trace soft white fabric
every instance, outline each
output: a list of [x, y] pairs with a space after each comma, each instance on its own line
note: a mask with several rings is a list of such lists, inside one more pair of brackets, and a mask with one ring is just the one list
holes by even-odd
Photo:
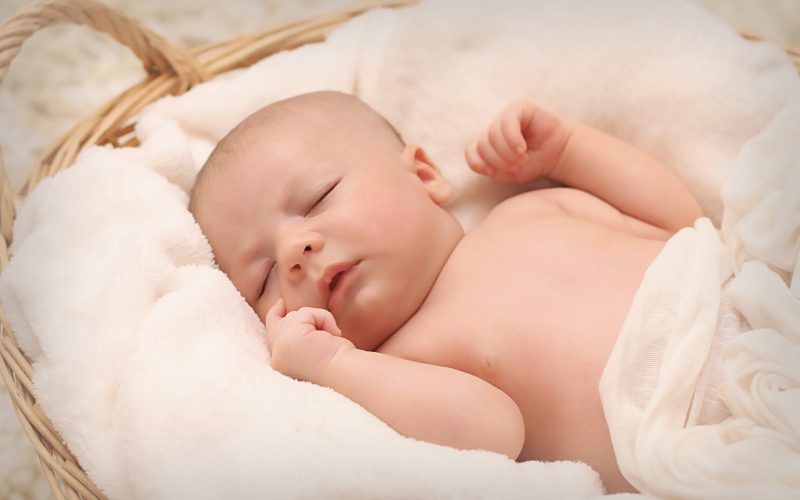
[[797, 76], [781, 48], [767, 43], [749, 43], [714, 16], [689, 2], [564, 0], [559, 2], [508, 0], [487, 5], [479, 0], [426, 2], [407, 11], [373, 11], [349, 24], [324, 43], [277, 55], [231, 79], [217, 79], [181, 97], [165, 99], [152, 106], [137, 131], [147, 137], [162, 133], [158, 125], [172, 120], [188, 133], [198, 165], [206, 158], [216, 140], [255, 109], [271, 101], [302, 92], [326, 88], [356, 93], [388, 118], [409, 142], [422, 144], [457, 190], [451, 207], [465, 226], [472, 226], [498, 200], [528, 187], [515, 189], [485, 181], [464, 168], [463, 150], [513, 98], [529, 98], [556, 112], [590, 124], [637, 145], [673, 167], [690, 186], [711, 219], [718, 225], [722, 212], [718, 189], [743, 143], [761, 130], [766, 123], [797, 91]]
[[[727, 208], [722, 240], [706, 218], [675, 235], [647, 272], [600, 381], [601, 396], [620, 468], [628, 480], [644, 493], [677, 498], [796, 498], [800, 489], [800, 295], [796, 275], [800, 229], [800, 97], [768, 124], [767, 128], [744, 147], [722, 192]], [[709, 363], [715, 364], [714, 342], [721, 336], [725, 337], [720, 358], [721, 377], [719, 406], [728, 411], [727, 419], [700, 426], [698, 405], [717, 405], [697, 393], [708, 390], [703, 372]], [[739, 329], [726, 313], [726, 301], [745, 316], [744, 332], [730, 331]]]
[[544, 497], [593, 496], [602, 492], [596, 473], [581, 463], [518, 463], [490, 452], [463, 452], [400, 437], [379, 420], [335, 392], [285, 377], [270, 369], [263, 326], [220, 270], [213, 269], [210, 249], [186, 208], [186, 194], [156, 173], [124, 159], [114, 150], [97, 148], [84, 154], [76, 167], [42, 183], [30, 197], [16, 223], [17, 249], [13, 263], [2, 276], [3, 303], [22, 347], [34, 360], [36, 397], [91, 477], [112, 498], [488, 498], [514, 498], [520, 490]]
[[423, 144], [457, 188], [454, 210], [468, 227], [495, 201], [511, 193], [469, 173], [461, 158], [463, 146], [513, 97], [527, 97], [565, 115], [593, 124], [644, 148], [671, 165], [691, 186], [715, 221], [722, 215], [718, 187], [739, 151], [798, 91], [797, 77], [779, 47], [744, 42], [730, 28], [690, 3], [613, 1], [552, 1], [495, 3], [452, 1], [430, 2], [406, 11], [374, 11], [349, 23], [323, 43], [275, 55], [253, 67], [199, 86], [183, 96], [164, 99], [146, 110], [137, 128], [142, 147], [124, 150], [91, 148], [66, 172], [41, 183], [24, 204], [15, 225], [15, 257], [0, 280], [0, 297], [22, 348], [34, 361], [36, 398], [95, 482], [112, 498], [353, 497], [486, 498], [592, 496], [602, 492], [595, 473], [580, 463], [517, 463], [487, 452], [462, 452], [402, 438], [361, 408], [330, 390], [291, 380], [272, 371], [263, 341], [263, 326], [225, 277], [214, 269], [209, 247], [185, 207], [192, 178], [217, 140], [247, 114], [270, 101], [301, 92], [325, 88], [355, 92], [385, 114], [410, 141]]

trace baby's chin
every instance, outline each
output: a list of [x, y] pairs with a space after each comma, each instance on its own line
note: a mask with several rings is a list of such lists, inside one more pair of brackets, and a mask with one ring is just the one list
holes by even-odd
[[394, 304], [377, 304], [373, 303], [369, 306], [363, 303], [358, 305], [363, 307], [349, 307], [344, 309], [336, 320], [338, 326], [342, 329], [344, 336], [354, 343], [358, 349], [373, 351], [377, 349], [396, 332], [400, 329], [411, 316], [414, 311], [407, 315], [403, 315], [401, 310]]
[[397, 329], [390, 328], [378, 322], [363, 321], [354, 322], [337, 320], [337, 324], [342, 330], [344, 337], [351, 341], [358, 348], [364, 350], [373, 351], [377, 349], [389, 338], [394, 334]]

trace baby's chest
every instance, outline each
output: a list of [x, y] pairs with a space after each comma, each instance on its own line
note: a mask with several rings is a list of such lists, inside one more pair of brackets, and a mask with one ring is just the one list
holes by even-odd
[[419, 335], [429, 337], [418, 348], [436, 358], [427, 361], [454, 367], [501, 385], [503, 380], [521, 379], [532, 380], [552, 376], [553, 372], [573, 363], [602, 364], [614, 341], [641, 278], [642, 266], [631, 266], [624, 245], [617, 245], [613, 235], [566, 220], [553, 220], [539, 223], [519, 224], [512, 228], [500, 227], [474, 233], [454, 253], [421, 313], [428, 320], [419, 324]]
[[481, 228], [467, 236], [452, 256], [431, 295], [446, 314], [455, 315], [457, 311], [472, 311], [463, 316], [471, 324], [525, 335], [532, 331], [562, 331], [577, 319], [571, 313], [578, 310], [591, 315], [596, 306], [600, 309], [609, 299], [609, 289], [621, 281], [627, 281], [629, 273], [625, 265], [627, 248], [614, 242], [614, 236], [602, 229], [576, 221], [551, 217], [544, 220]]

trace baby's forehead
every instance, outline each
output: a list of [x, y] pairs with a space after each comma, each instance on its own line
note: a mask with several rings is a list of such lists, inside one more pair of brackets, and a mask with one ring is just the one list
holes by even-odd
[[254, 115], [254, 126], [252, 131], [264, 133], [268, 132], [277, 136], [298, 133], [302, 136], [311, 135], [315, 132], [347, 131], [351, 133], [358, 131], [364, 133], [376, 132], [383, 119], [369, 106], [353, 96], [334, 93], [321, 93], [302, 96], [267, 106]]
[[232, 130], [220, 143], [212, 156], [216, 156], [214, 163], [222, 182], [236, 180], [251, 183], [287, 184], [288, 178], [283, 170], [291, 166], [294, 160], [303, 159], [314, 163], [314, 158], [324, 164], [324, 159], [347, 154], [348, 148], [362, 140], [372, 144], [385, 142], [375, 140], [376, 134], [385, 135], [383, 119], [369, 107], [352, 96], [321, 93], [271, 104], [254, 113]]

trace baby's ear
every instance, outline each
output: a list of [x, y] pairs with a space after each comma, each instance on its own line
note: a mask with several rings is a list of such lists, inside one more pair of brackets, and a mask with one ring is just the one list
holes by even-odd
[[444, 178], [441, 173], [422, 148], [415, 145], [406, 145], [403, 150], [402, 155], [402, 159], [403, 165], [418, 177], [434, 202], [439, 205], [443, 205], [449, 200], [452, 195], [452, 187]]

